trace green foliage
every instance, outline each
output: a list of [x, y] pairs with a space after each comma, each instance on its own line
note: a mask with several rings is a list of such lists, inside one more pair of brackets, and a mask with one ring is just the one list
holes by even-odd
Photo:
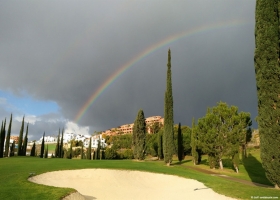
[[204, 152], [209, 155], [209, 160], [211, 163], [210, 167], [216, 167], [219, 162], [221, 169], [223, 168], [222, 161], [222, 157], [227, 155], [232, 156], [238, 151], [239, 147], [246, 143], [246, 136], [249, 128], [251, 124], [250, 114], [242, 112], [238, 113], [238, 108], [235, 106], [228, 107], [227, 103], [219, 102], [216, 107], [210, 108], [207, 111], [206, 116], [198, 120], [198, 123], [195, 129], [196, 134], [194, 140], [198, 140], [196, 146]]
[[6, 131], [5, 127], [6, 125], [6, 120], [5, 118], [4, 124], [4, 126], [2, 121], [2, 123], [0, 135], [0, 158], [3, 158], [3, 153], [4, 143]]
[[22, 155], [22, 145], [23, 139], [24, 125], [24, 115], [23, 118], [22, 123], [19, 135], [18, 146], [18, 148], [17, 155], [20, 156]]
[[158, 158], [159, 160], [163, 159], [164, 155], [163, 154], [163, 131], [162, 129], [158, 132], [157, 136], [158, 148], [158, 152], [157, 150], [158, 154]]
[[44, 143], [45, 132], [44, 132], [42, 141], [41, 146], [40, 158], [43, 158], [44, 154], [45, 141]]
[[82, 145], [81, 151], [80, 155], [81, 153], [81, 159], [84, 159], [84, 146]]
[[181, 125], [180, 122], [178, 126], [177, 137], [177, 152], [178, 160], [181, 162], [184, 158], [184, 150], [183, 141], [183, 137], [181, 129]]
[[167, 85], [165, 95], [164, 117], [164, 123], [163, 142], [163, 147], [164, 159], [165, 163], [169, 166], [172, 162], [172, 158], [175, 152], [174, 143], [174, 136], [173, 123], [174, 125], [173, 116], [173, 100], [172, 89], [171, 70], [171, 52], [169, 48], [168, 54], [167, 73]]
[[111, 136], [111, 143], [113, 144], [114, 148], [118, 150], [123, 149], [127, 149], [131, 148], [132, 144], [132, 134], [127, 134], [123, 135], [119, 135]]
[[27, 138], [28, 134], [28, 128], [29, 124], [27, 124], [26, 133], [24, 139], [22, 148], [21, 153], [22, 151], [22, 156], [26, 156], [26, 152], [28, 140], [28, 136]]
[[116, 149], [112, 148], [106, 148], [105, 151], [105, 159], [117, 159], [118, 155]]
[[8, 130], [6, 138], [5, 151], [5, 155], [3, 156], [8, 157], [9, 156], [10, 142], [11, 129], [12, 125], [12, 115], [11, 113], [10, 120]]
[[134, 122], [133, 131], [133, 153], [135, 158], [139, 160], [144, 160], [145, 158], [145, 151], [146, 133], [146, 124], [143, 110], [139, 110], [136, 118]]
[[280, 88], [279, 79], [280, 75], [279, 54], [280, 49], [279, 44], [280, 35], [279, 30], [279, 7], [280, 5], [278, 0], [262, 1], [264, 0], [257, 0], [256, 5], [255, 20], [256, 18], [255, 29], [255, 67], [258, 102], [258, 114], [257, 118], [260, 137], [260, 144], [262, 164], [266, 172], [268, 179], [276, 185], [274, 186], [280, 188], [280, 153], [279, 149], [280, 139], [280, 125], [279, 121], [280, 95]]
[[44, 153], [44, 158], [48, 158], [48, 144], [47, 146]]
[[146, 137], [146, 146], [145, 153], [154, 157], [158, 156], [158, 133], [154, 134], [147, 134]]
[[72, 143], [70, 143], [70, 148], [67, 153], [67, 157], [68, 159], [72, 159], [73, 155]]
[[30, 156], [35, 156], [36, 145], [34, 141], [31, 151]]
[[60, 149], [61, 151], [60, 144], [60, 129], [59, 127], [58, 137], [57, 138], [57, 142], [55, 150], [55, 155], [56, 159], [58, 157], [60, 157]]

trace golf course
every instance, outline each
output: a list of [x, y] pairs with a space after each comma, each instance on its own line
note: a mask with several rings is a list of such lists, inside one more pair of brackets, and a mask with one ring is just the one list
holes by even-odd
[[[64, 170], [89, 169], [104, 169], [127, 170], [132, 170], [149, 172], [172, 175], [182, 177], [188, 179], [194, 179], [202, 183], [208, 188], [219, 194], [236, 199], [254, 199], [261, 198], [280, 199], [280, 191], [274, 188], [266, 178], [260, 162], [259, 151], [254, 149], [249, 151], [249, 155], [240, 166], [240, 173], [235, 173], [227, 163], [225, 158], [225, 166], [224, 170], [210, 170], [207, 164], [206, 156], [202, 158], [202, 165], [193, 166], [191, 157], [187, 157], [181, 162], [174, 160], [171, 166], [167, 167], [163, 161], [152, 161], [148, 158], [144, 161], [140, 162], [133, 160], [97, 160], [63, 159], [53, 158], [43, 159], [36, 157], [12, 157], [2, 159], [0, 165], [0, 175], [1, 179], [0, 186], [0, 199], [61, 199], [77, 190], [70, 188], [61, 188], [42, 185], [28, 181], [28, 178], [48, 172]], [[106, 193], [110, 192], [110, 182], [103, 186]], [[263, 184], [263, 186], [258, 186], [254, 184], [248, 184], [245, 182], [253, 182]], [[209, 173], [202, 172], [197, 170], [209, 171]], [[226, 176], [234, 179], [223, 178]], [[159, 188], [162, 183], [158, 183]], [[94, 182], [94, 176], [91, 181]], [[127, 191], [123, 189], [124, 194]], [[176, 199], [176, 193], [173, 198]], [[221, 176], [212, 174], [220, 174]], [[183, 189], [182, 193], [186, 193]]]

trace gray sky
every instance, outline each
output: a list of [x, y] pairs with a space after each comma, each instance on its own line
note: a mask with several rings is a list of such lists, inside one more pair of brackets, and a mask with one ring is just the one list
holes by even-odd
[[[145, 116], [159, 115], [163, 116], [166, 78], [167, 50], [171, 48], [174, 109], [174, 123], [180, 122], [184, 125], [190, 125], [193, 117], [197, 119], [205, 115], [207, 107], [215, 106], [217, 102], [222, 101], [238, 106], [240, 111], [250, 112], [253, 120], [253, 127], [257, 127], [255, 120], [257, 113], [257, 101], [254, 65], [254, 20], [255, 1], [251, 0], [176, 1], [51, 1], [25, 1], [0, 1], [0, 64], [1, 68], [0, 79], [0, 119], [9, 118], [11, 111], [15, 117], [13, 131], [17, 136], [21, 119], [24, 114], [30, 123], [29, 132], [33, 139], [38, 139], [45, 130], [47, 135], [56, 135], [59, 127], [78, 133], [91, 133], [104, 130], [124, 124], [133, 122], [139, 109], [143, 109]], [[79, 120], [75, 121], [79, 112], [91, 96], [128, 62], [132, 63], [121, 75], [115, 77], [108, 86], [104, 88], [98, 97], [89, 107]], [[132, 62], [135, 58], [141, 58], [136, 62]]]

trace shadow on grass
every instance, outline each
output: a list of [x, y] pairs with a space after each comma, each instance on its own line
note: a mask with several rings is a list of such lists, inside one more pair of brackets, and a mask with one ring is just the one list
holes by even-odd
[[181, 165], [185, 163], [191, 162], [193, 160], [188, 159], [190, 160], [184, 160], [180, 162], [179, 161], [177, 162], [172, 163], [172, 165]]
[[267, 185], [273, 186], [267, 178], [266, 179], [265, 171], [262, 166], [261, 162], [255, 158], [252, 154], [249, 154], [247, 158], [245, 158], [242, 160], [244, 167], [248, 174], [252, 182], [259, 183]]

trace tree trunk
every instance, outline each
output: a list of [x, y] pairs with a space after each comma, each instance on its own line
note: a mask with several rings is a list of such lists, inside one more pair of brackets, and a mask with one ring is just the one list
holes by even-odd
[[236, 173], [239, 173], [238, 168], [239, 167], [235, 166]]
[[280, 189], [280, 188], [276, 183], [275, 185], [275, 189]]
[[223, 170], [223, 166], [222, 159], [219, 160], [220, 169]]

